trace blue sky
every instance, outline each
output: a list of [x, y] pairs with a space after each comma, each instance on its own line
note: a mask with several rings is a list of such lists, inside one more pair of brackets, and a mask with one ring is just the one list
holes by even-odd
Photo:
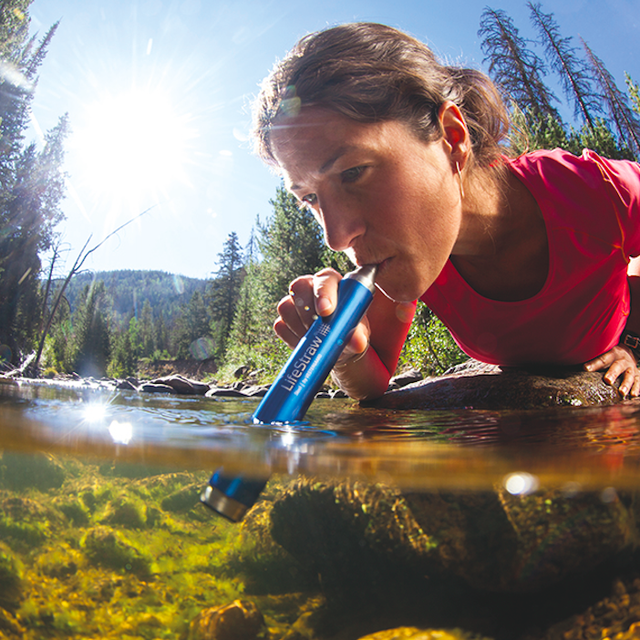
[[[216, 269], [217, 256], [230, 232], [235, 231], [244, 245], [258, 216], [263, 220], [272, 213], [269, 203], [280, 180], [252, 156], [247, 136], [250, 103], [268, 69], [305, 33], [346, 21], [377, 21], [397, 27], [428, 43], [442, 59], [482, 69], [483, 57], [477, 32], [483, 8], [505, 9], [525, 37], [534, 37], [526, 2], [471, 0], [451, 1], [327, 0], [311, 4], [298, 1], [136, 0], [34, 0], [31, 6], [32, 31], [43, 35], [56, 20], [61, 22], [42, 68], [33, 106], [33, 137], [55, 125], [59, 116], [68, 111], [73, 132], [68, 142], [65, 168], [69, 176], [68, 196], [63, 206], [67, 218], [59, 228], [69, 249], [69, 264], [92, 233], [91, 247], [112, 230], [147, 207], [154, 208], [95, 252], [85, 265], [91, 269], [157, 269], [193, 277], [209, 277]], [[640, 83], [640, 0], [558, 0], [542, 3], [543, 12], [553, 12], [563, 36], [583, 37], [623, 88], [625, 71]]]

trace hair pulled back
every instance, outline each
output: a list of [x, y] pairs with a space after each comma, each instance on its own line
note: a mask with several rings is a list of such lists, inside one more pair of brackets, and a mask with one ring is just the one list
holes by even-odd
[[366, 123], [396, 120], [407, 123], [418, 137], [427, 142], [439, 139], [442, 134], [438, 118], [439, 109], [448, 100], [460, 108], [469, 129], [475, 164], [486, 167], [501, 154], [500, 142], [507, 137], [509, 125], [508, 113], [494, 84], [484, 73], [475, 70], [443, 65], [426, 45], [406, 34], [388, 26], [372, 23], [353, 23], [338, 26], [307, 35], [300, 40], [282, 61], [278, 62], [264, 82], [254, 105], [254, 137], [257, 154], [269, 164], [276, 164], [269, 136], [273, 126], [298, 113], [302, 106], [316, 106], [328, 108], [356, 121]]

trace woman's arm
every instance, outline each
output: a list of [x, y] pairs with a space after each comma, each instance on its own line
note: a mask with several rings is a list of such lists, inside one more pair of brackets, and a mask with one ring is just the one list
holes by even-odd
[[[395, 303], [380, 292], [376, 291], [371, 305], [364, 319], [358, 326], [332, 372], [332, 376], [338, 385], [351, 397], [361, 400], [379, 397], [387, 390], [389, 381], [395, 369], [415, 311], [415, 303]], [[313, 321], [314, 315], [327, 316], [335, 310], [339, 282], [342, 276], [333, 269], [324, 269], [314, 276], [306, 276], [297, 279], [291, 284], [290, 295], [282, 299], [278, 306], [279, 317], [273, 325], [277, 335], [293, 348], [302, 337]]]

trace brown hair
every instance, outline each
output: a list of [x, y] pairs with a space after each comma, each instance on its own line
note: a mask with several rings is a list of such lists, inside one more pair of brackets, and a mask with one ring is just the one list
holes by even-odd
[[407, 123], [422, 140], [429, 141], [439, 139], [442, 134], [438, 119], [439, 109], [445, 101], [452, 101], [461, 109], [470, 132], [475, 163], [486, 168], [503, 150], [500, 144], [507, 136], [509, 125], [508, 113], [493, 82], [480, 71], [441, 64], [427, 46], [405, 33], [384, 25], [372, 23], [352, 23], [331, 28], [304, 36], [282, 61], [278, 62], [263, 83], [261, 91], [254, 105], [254, 140], [257, 154], [269, 164], [277, 164], [271, 147], [270, 132], [277, 120], [298, 112], [301, 106], [319, 106], [328, 108], [359, 122], [375, 122], [397, 120]]

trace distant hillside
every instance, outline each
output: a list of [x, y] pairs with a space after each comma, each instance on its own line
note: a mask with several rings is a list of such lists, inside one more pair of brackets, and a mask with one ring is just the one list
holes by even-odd
[[79, 293], [93, 281], [104, 281], [107, 293], [112, 301], [114, 316], [118, 322], [127, 321], [133, 315], [140, 312], [145, 301], [148, 300], [156, 317], [161, 309], [165, 322], [170, 322], [177, 314], [181, 305], [189, 301], [196, 289], [204, 293], [208, 280], [184, 277], [159, 271], [133, 270], [118, 270], [93, 273], [89, 272], [76, 275], [70, 282], [65, 293], [73, 311]]

